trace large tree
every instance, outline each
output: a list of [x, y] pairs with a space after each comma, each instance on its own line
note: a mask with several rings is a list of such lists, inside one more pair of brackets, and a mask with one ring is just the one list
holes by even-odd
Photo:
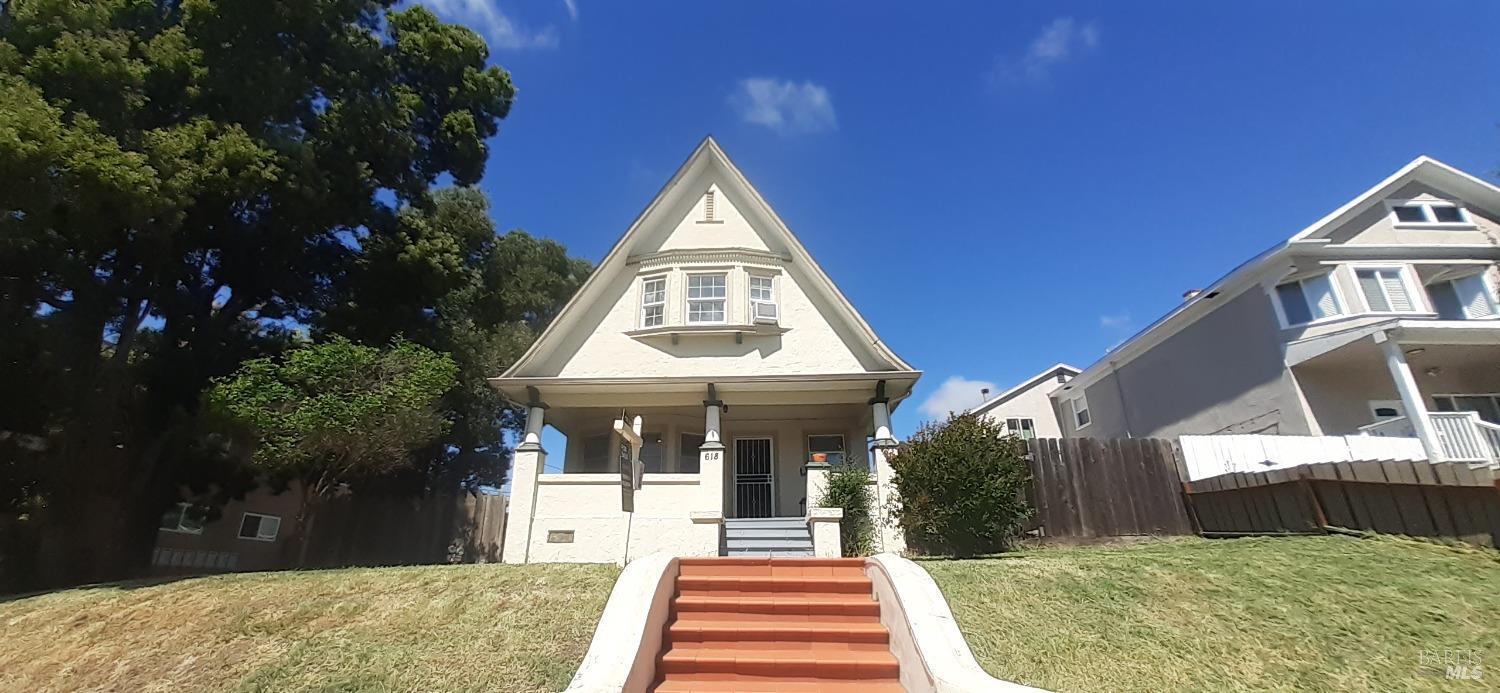
[[115, 578], [138, 570], [154, 537], [154, 517], [197, 462], [190, 421], [208, 380], [285, 343], [286, 329], [303, 329], [339, 300], [362, 253], [399, 229], [396, 208], [423, 204], [440, 175], [466, 186], [480, 179], [488, 154], [486, 142], [510, 107], [515, 93], [506, 71], [486, 66], [487, 46], [470, 30], [441, 22], [421, 6], [395, 11], [391, 0], [12, 0], [0, 6], [0, 292], [0, 380], [8, 384], [0, 409], [0, 478], [22, 477], [4, 494], [14, 516], [40, 529], [41, 581], [53, 583]]

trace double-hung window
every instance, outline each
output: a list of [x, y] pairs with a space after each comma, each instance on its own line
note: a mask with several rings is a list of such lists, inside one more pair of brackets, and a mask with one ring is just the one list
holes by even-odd
[[[1024, 439], [1034, 439], [1036, 435], [1034, 427], [1034, 420], [1030, 418], [1006, 418], [1006, 432]], [[1085, 416], [1087, 416], [1087, 411], [1085, 408]]]
[[1069, 411], [1073, 419], [1075, 430], [1079, 430], [1087, 426], [1091, 423], [1091, 418], [1088, 403], [1085, 396], [1081, 395], [1078, 397], [1067, 401]]
[[1488, 319], [1500, 316], [1500, 308], [1486, 285], [1482, 274], [1473, 274], [1450, 280], [1439, 282], [1429, 285], [1428, 290], [1434, 309], [1442, 320]]
[[1297, 325], [1340, 314], [1341, 308], [1329, 274], [1325, 273], [1279, 284], [1276, 288], [1277, 297], [1288, 325]]
[[1473, 225], [1465, 209], [1456, 203], [1443, 201], [1407, 201], [1390, 203], [1397, 227], [1408, 226], [1468, 226]]
[[777, 306], [774, 293], [774, 277], [751, 275], [749, 279], [749, 288], [751, 315], [753, 321], [775, 323], [778, 318]]
[[645, 328], [663, 326], [665, 317], [666, 285], [666, 277], [652, 277], [642, 280], [641, 327]]
[[1368, 310], [1375, 312], [1416, 312], [1418, 308], [1411, 296], [1401, 268], [1397, 267], [1388, 268], [1356, 268], [1355, 273]]
[[724, 323], [726, 319], [726, 301], [727, 295], [726, 274], [694, 274], [688, 276], [687, 307], [687, 323], [692, 324], [703, 324]]

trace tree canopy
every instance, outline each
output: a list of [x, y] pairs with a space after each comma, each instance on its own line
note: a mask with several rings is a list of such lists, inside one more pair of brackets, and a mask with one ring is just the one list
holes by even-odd
[[507, 460], [499, 430], [508, 423], [481, 379], [521, 350], [588, 271], [559, 246], [518, 232], [496, 237], [482, 195], [470, 188], [485, 171], [490, 144], [517, 93], [507, 71], [489, 64], [485, 41], [465, 27], [444, 23], [419, 5], [399, 8], [394, 0], [11, 0], [0, 7], [0, 233], [0, 378], [10, 386], [0, 398], [0, 468], [6, 515], [0, 519], [1, 582], [16, 582], [17, 555], [33, 552], [39, 584], [106, 579], [130, 574], [148, 555], [155, 517], [183, 488], [224, 488], [230, 460], [199, 437], [198, 404], [211, 379], [234, 372], [244, 361], [282, 351], [295, 333], [346, 334], [358, 343], [385, 344], [395, 333], [454, 357], [462, 381], [445, 406], [450, 440], [430, 445], [429, 462], [402, 483], [416, 489], [464, 459], [469, 469], [447, 475], [458, 482], [497, 481]]

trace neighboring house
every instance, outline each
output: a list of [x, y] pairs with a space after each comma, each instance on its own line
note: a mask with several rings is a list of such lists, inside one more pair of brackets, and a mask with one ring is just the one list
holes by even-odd
[[982, 415], [1001, 424], [1007, 433], [1026, 439], [1039, 438], [1061, 438], [1062, 434], [1056, 411], [1048, 395], [1082, 372], [1078, 368], [1062, 363], [1058, 363], [972, 409], [968, 413]]
[[1431, 458], [1493, 460], [1500, 439], [1500, 325], [1496, 297], [1500, 248], [1500, 188], [1424, 156], [1296, 235], [1247, 262], [1202, 291], [1188, 293], [1183, 304], [1111, 352], [1053, 394], [1066, 436], [1105, 438], [1247, 433], [1309, 435], [1376, 434], [1420, 437]]
[[[493, 383], [508, 400], [527, 409], [526, 433], [514, 457], [505, 562], [620, 562], [660, 550], [679, 555], [718, 555], [724, 548], [724, 523], [739, 518], [806, 518], [819, 499], [809, 468], [844, 460], [873, 466], [882, 484], [890, 483], [885, 455], [894, 445], [888, 415], [921, 375], [885, 345], [712, 138], [704, 140], [635, 221], [530, 350]], [[637, 491], [622, 489], [616, 418], [641, 419], [643, 475]], [[544, 423], [567, 436], [566, 450], [541, 448]], [[633, 512], [621, 512], [629, 494]]]
[[326, 501], [313, 522], [314, 531], [305, 556], [300, 555], [297, 518], [302, 500], [296, 485], [279, 493], [263, 485], [248, 492], [242, 500], [227, 501], [216, 520], [204, 520], [206, 510], [185, 502], [175, 505], [162, 516], [151, 564], [154, 574], [279, 570], [299, 567], [410, 564], [498, 560], [505, 516], [504, 496], [436, 495], [419, 498], [343, 496]]

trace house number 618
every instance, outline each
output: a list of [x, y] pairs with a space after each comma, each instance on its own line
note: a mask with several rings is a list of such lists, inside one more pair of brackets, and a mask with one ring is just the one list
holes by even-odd
[[705, 452], [704, 457], [705, 461], [720, 461], [722, 453], [718, 451], [708, 451], [710, 452]]

